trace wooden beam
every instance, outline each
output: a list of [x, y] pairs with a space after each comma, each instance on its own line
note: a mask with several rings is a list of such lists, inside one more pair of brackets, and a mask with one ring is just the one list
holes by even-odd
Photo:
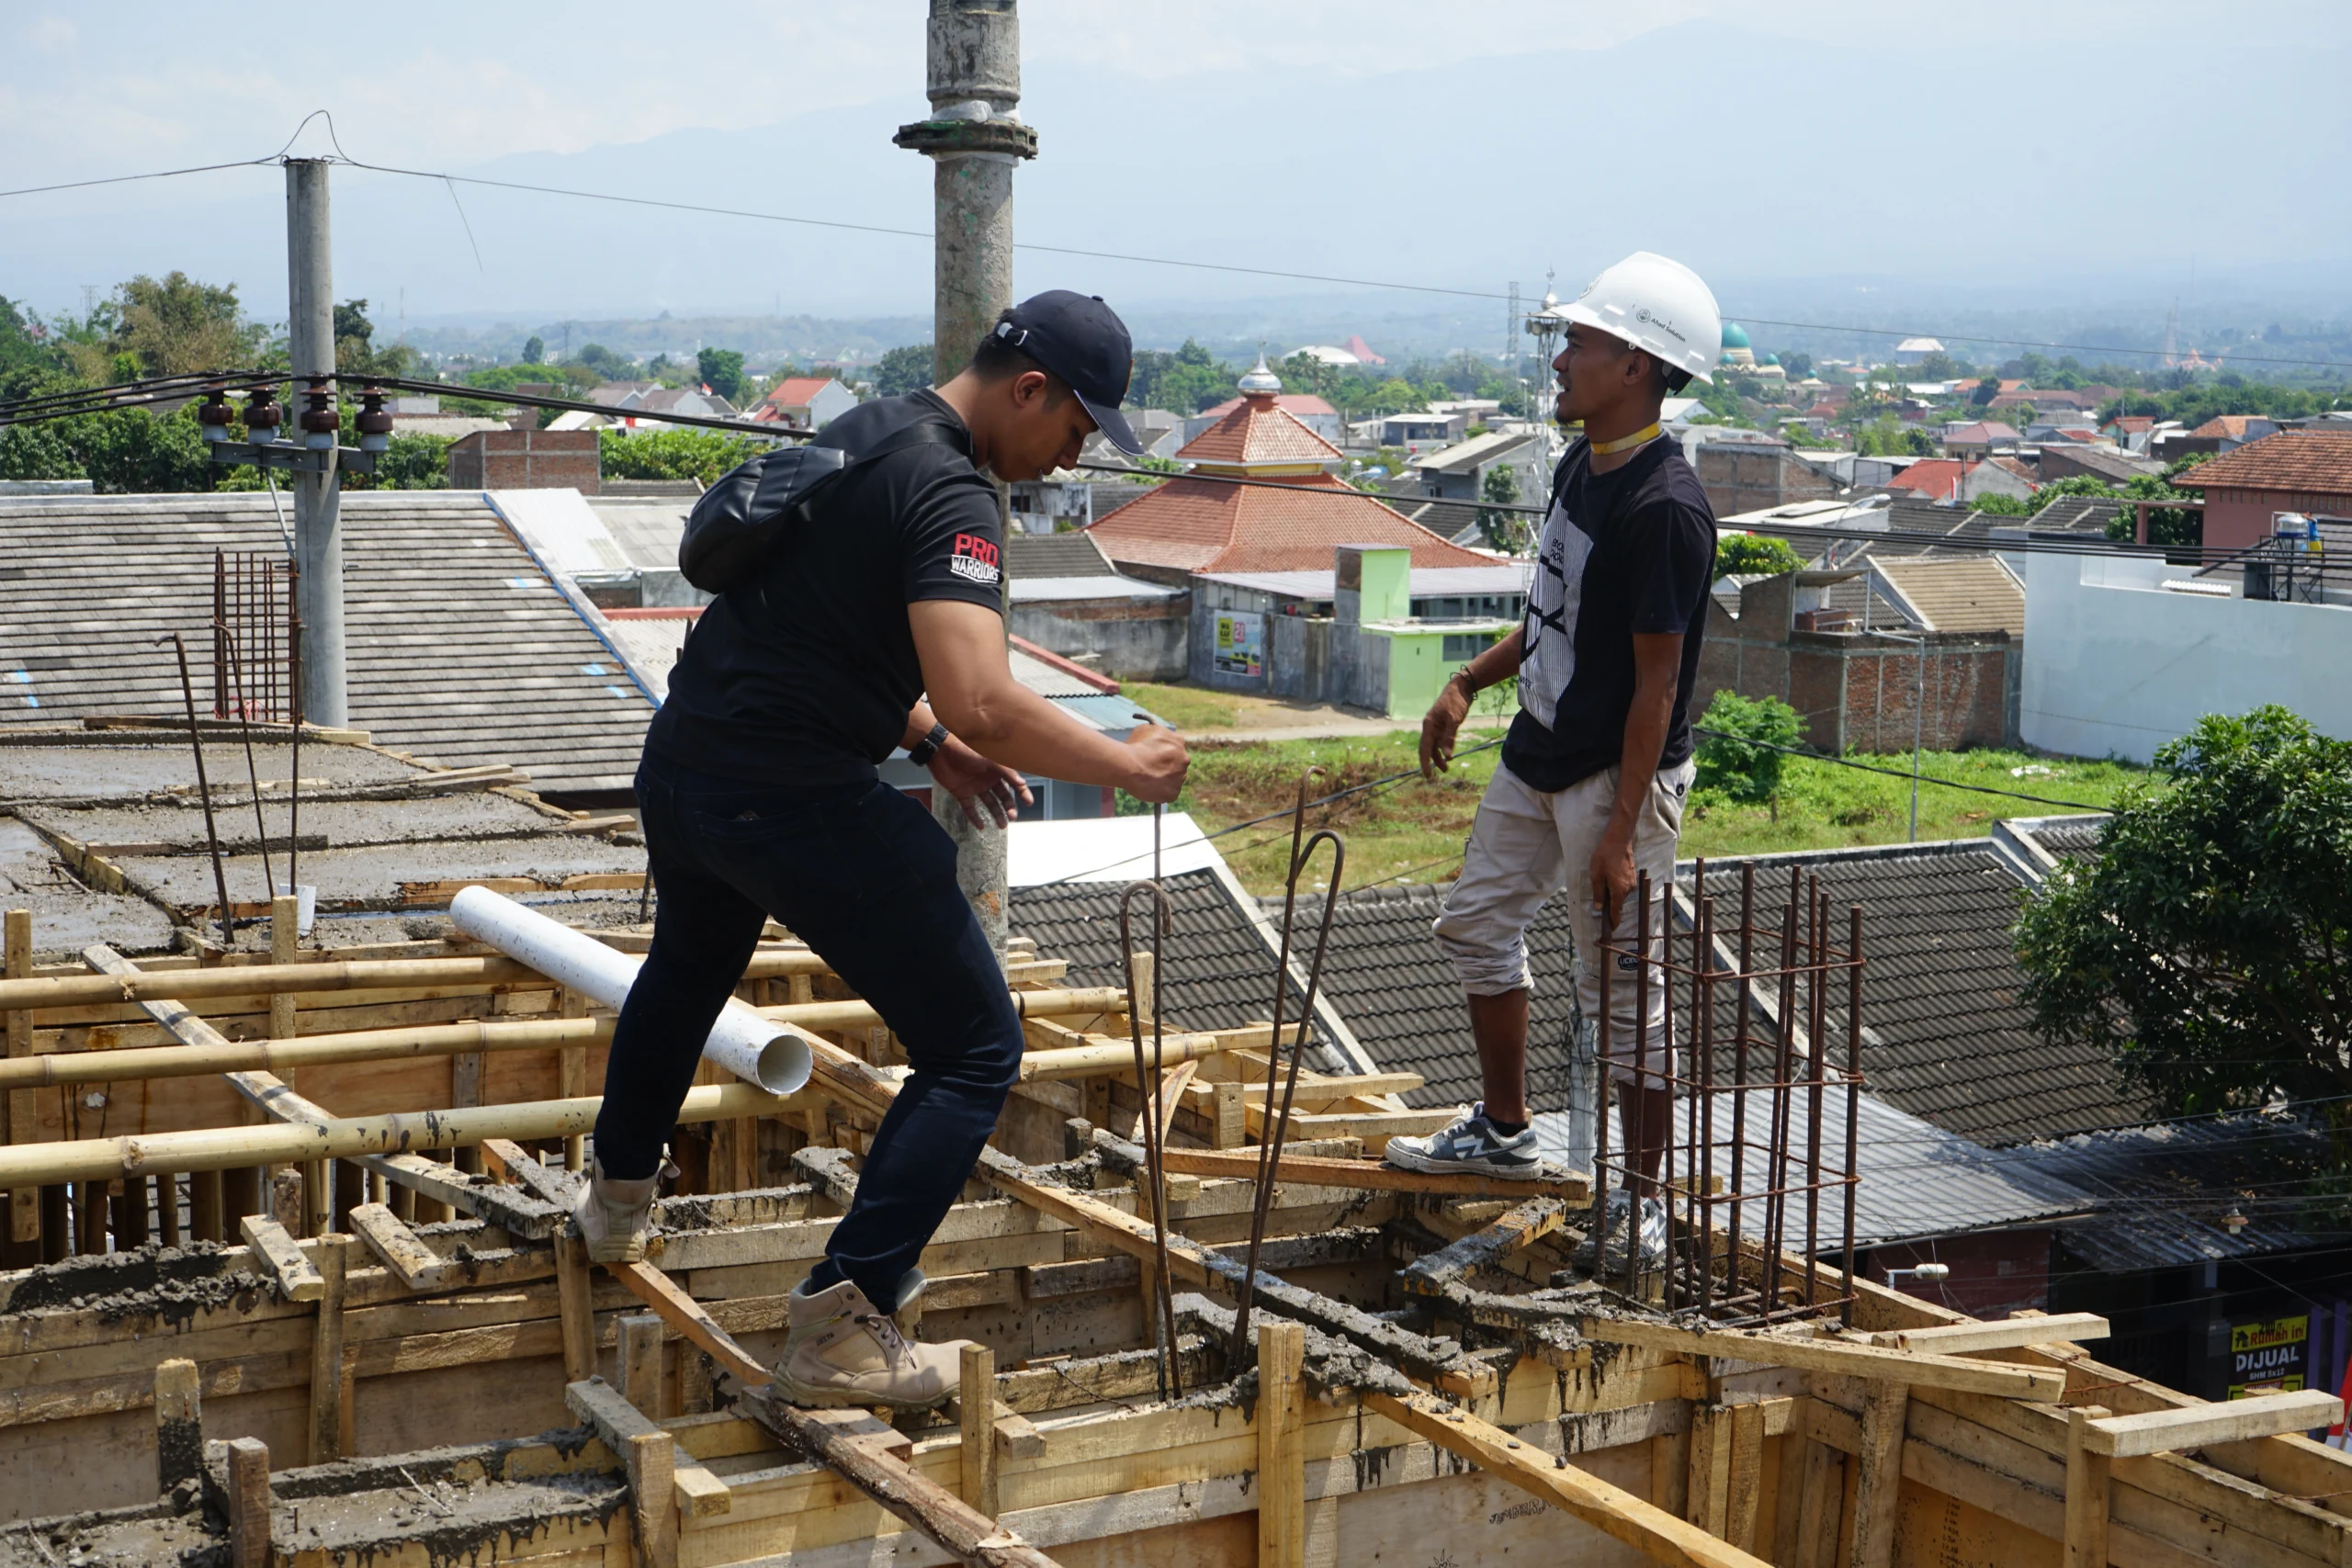
[[260, 1439], [241, 1437], [227, 1441], [228, 1500], [232, 1568], [270, 1568], [272, 1554], [272, 1505], [269, 1450]]
[[1368, 1390], [1359, 1394], [1364, 1405], [1448, 1451], [1464, 1457], [1502, 1480], [1672, 1568], [1770, 1568], [1760, 1560], [1611, 1484], [1531, 1446], [1500, 1428], [1430, 1393], [1406, 1397]]
[[1305, 1531], [1304, 1381], [1305, 1327], [1291, 1322], [1261, 1320], [1257, 1326], [1259, 1395], [1256, 1416], [1258, 1441], [1258, 1568], [1303, 1568]]
[[2068, 1409], [2063, 1568], [2109, 1568], [2112, 1457], [2091, 1451], [2087, 1440], [2092, 1423], [2109, 1416], [2104, 1406], [2080, 1406]]
[[2054, 1402], [2064, 1397], [2066, 1377], [2062, 1370], [1976, 1361], [1821, 1339], [1807, 1339], [1724, 1330], [1689, 1330], [1657, 1323], [1587, 1316], [1579, 1325], [1585, 1337], [1600, 1342], [1633, 1345], [1687, 1355], [1730, 1358], [1762, 1365], [1780, 1366], [2020, 1399]]
[[[29, 976], [31, 964], [31, 918], [28, 909], [10, 909], [0, 922], [0, 970], [9, 979]], [[37, 1185], [19, 1183], [8, 1191], [7, 1237], [19, 1244], [40, 1241], [40, 1193]], [[33, 1060], [32, 1015], [28, 1009], [12, 1009], [5, 1010], [6, 1062], [0, 1062], [0, 1071], [9, 1071]], [[30, 1143], [38, 1110], [30, 1095], [13, 1090], [0, 1093], [0, 1114], [5, 1114], [6, 1143]]]
[[246, 1214], [240, 1221], [240, 1233], [256, 1262], [274, 1277], [283, 1296], [292, 1302], [316, 1302], [326, 1294], [326, 1284], [321, 1274], [287, 1231], [275, 1221], [259, 1214]]
[[449, 1288], [460, 1276], [455, 1267], [430, 1248], [385, 1205], [372, 1202], [356, 1206], [351, 1212], [351, 1222], [359, 1239], [412, 1291], [427, 1292]]
[[[651, 1457], [674, 1444], [670, 1433], [604, 1380], [596, 1378], [567, 1384], [565, 1394], [567, 1407], [595, 1428], [600, 1438], [626, 1461], [633, 1450]], [[640, 1512], [670, 1512], [695, 1518], [718, 1517], [731, 1512], [732, 1495], [727, 1484], [693, 1458], [678, 1456], [673, 1449], [658, 1464], [670, 1476], [670, 1485], [653, 1490], [654, 1477], [649, 1475], [648, 1487], [636, 1500]], [[631, 1485], [638, 1487], [638, 1469], [631, 1467]]]
[[597, 1364], [597, 1339], [593, 1310], [593, 1281], [584, 1239], [567, 1230], [554, 1239], [560, 1340], [567, 1381], [574, 1383], [587, 1381], [595, 1375]]
[[967, 1341], [960, 1347], [959, 1410], [959, 1481], [962, 1498], [991, 1520], [999, 1515], [995, 1434], [992, 1427], [995, 1405], [994, 1352], [988, 1347]]
[[158, 1363], [154, 1377], [154, 1409], [156, 1423], [159, 1492], [168, 1495], [183, 1483], [201, 1481], [204, 1453], [201, 1422], [199, 1375], [196, 1361], [175, 1357]]
[[[1289, 1183], [1457, 1197], [1524, 1198], [1554, 1197], [1571, 1203], [1589, 1201], [1589, 1184], [1581, 1174], [1555, 1181], [1514, 1180], [1467, 1174], [1430, 1175], [1408, 1171], [1374, 1160], [1308, 1157], [1285, 1153], [1276, 1179]], [[1170, 1147], [1164, 1151], [1167, 1169], [1194, 1175], [1255, 1179], [1259, 1156], [1253, 1149], [1209, 1150]]]
[[1853, 1568], [1890, 1568], [1900, 1485], [1909, 1395], [1908, 1386], [1889, 1381], [1874, 1381], [1868, 1385], [1860, 1418], [1860, 1443], [1852, 1559]]
[[324, 1287], [316, 1305], [318, 1314], [313, 1332], [310, 1391], [309, 1463], [325, 1464], [345, 1457], [344, 1435], [349, 1414], [344, 1401], [345, 1342], [344, 1303], [349, 1238], [330, 1233], [313, 1244], [313, 1259]]
[[1986, 1350], [2105, 1339], [2110, 1335], [2109, 1319], [2087, 1312], [2049, 1315], [2016, 1316], [2002, 1320], [1878, 1332], [1869, 1337], [1871, 1343], [1889, 1348], [1941, 1354], [1962, 1355]]
[[659, 1420], [663, 1415], [662, 1359], [663, 1323], [657, 1314], [636, 1314], [621, 1316], [616, 1323], [620, 1378], [619, 1393], [631, 1405], [650, 1418]]
[[1487, 1225], [1418, 1258], [1398, 1272], [1400, 1282], [1408, 1293], [1441, 1296], [1475, 1271], [1497, 1265], [1500, 1260], [1559, 1229], [1564, 1220], [1567, 1206], [1558, 1198], [1539, 1198], [1516, 1206]]
[[722, 1368], [746, 1384], [742, 1402], [747, 1412], [792, 1449], [837, 1472], [873, 1500], [964, 1562], [988, 1568], [1057, 1568], [1050, 1558], [927, 1477], [871, 1447], [845, 1438], [809, 1413], [782, 1403], [770, 1385], [767, 1367], [745, 1351], [695, 1301], [658, 1269], [639, 1263], [608, 1266], [616, 1279]]
[[2344, 1401], [2317, 1389], [2252, 1396], [2222, 1404], [2196, 1405], [2103, 1418], [2090, 1423], [2084, 1440], [2089, 1452], [2113, 1458], [2126, 1458], [2294, 1433], [2334, 1424], [2343, 1418]]
[[1756, 1551], [1767, 1405], [1750, 1400], [1726, 1406], [1730, 1454], [1724, 1540], [1741, 1550], [1752, 1552]]

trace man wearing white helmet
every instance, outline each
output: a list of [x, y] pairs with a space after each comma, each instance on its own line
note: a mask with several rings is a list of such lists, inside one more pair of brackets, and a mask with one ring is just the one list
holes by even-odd
[[[1584, 427], [1556, 467], [1523, 626], [1455, 673], [1424, 719], [1419, 756], [1431, 777], [1452, 761], [1458, 730], [1477, 691], [1517, 674], [1520, 706], [1468, 840], [1463, 869], [1433, 928], [1464, 986], [1486, 1096], [1471, 1113], [1430, 1137], [1391, 1139], [1387, 1159], [1413, 1170], [1528, 1176], [1539, 1164], [1524, 1086], [1530, 983], [1524, 933], [1547, 899], [1567, 889], [1586, 1051], [1592, 1050], [1601, 1002], [1599, 951], [1606, 931], [1627, 948], [1637, 940], [1634, 891], [1643, 872], [1662, 891], [1671, 879], [1683, 805], [1694, 773], [1688, 705], [1699, 660], [1715, 544], [1714, 518], [1696, 475], [1658, 423], [1662, 400], [1709, 371], [1720, 348], [1721, 322], [1714, 298], [1693, 272], [1662, 256], [1639, 252], [1602, 272], [1568, 308], [1566, 344], [1555, 361], [1557, 420]], [[1647, 1020], [1638, 1019], [1630, 956], [1611, 988], [1609, 1070], [1618, 1085], [1623, 1142], [1642, 1173], [1643, 1252], [1662, 1255], [1664, 1215], [1652, 1186], [1672, 1122], [1671, 1091], [1633, 1086], [1638, 1035], [1648, 1031], [1651, 1072], [1659, 1072], [1664, 987], [1652, 985]], [[1633, 1207], [1612, 1208], [1610, 1247], [1621, 1263]]]

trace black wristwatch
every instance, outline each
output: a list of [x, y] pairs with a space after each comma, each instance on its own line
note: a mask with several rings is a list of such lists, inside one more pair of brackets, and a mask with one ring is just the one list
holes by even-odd
[[949, 732], [944, 725], [935, 723], [927, 735], [910, 750], [908, 754], [910, 761], [919, 766], [927, 767], [950, 738]]

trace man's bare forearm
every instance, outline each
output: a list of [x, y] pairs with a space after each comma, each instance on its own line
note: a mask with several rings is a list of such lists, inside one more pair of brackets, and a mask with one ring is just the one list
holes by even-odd
[[1460, 673], [1475, 691], [1484, 690], [1517, 674], [1523, 660], [1523, 631], [1515, 631], [1498, 640], [1464, 666]]
[[1673, 705], [1675, 687], [1668, 683], [1658, 697], [1638, 691], [1628, 714], [1621, 755], [1621, 775], [1611, 817], [1628, 825], [1637, 821], [1662, 756]]

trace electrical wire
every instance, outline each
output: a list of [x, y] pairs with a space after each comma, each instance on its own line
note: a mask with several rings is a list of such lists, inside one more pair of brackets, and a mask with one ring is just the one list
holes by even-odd
[[230, 169], [262, 166], [275, 161], [273, 157], [194, 166], [5, 190], [0, 190], [1, 198], [162, 179]]

